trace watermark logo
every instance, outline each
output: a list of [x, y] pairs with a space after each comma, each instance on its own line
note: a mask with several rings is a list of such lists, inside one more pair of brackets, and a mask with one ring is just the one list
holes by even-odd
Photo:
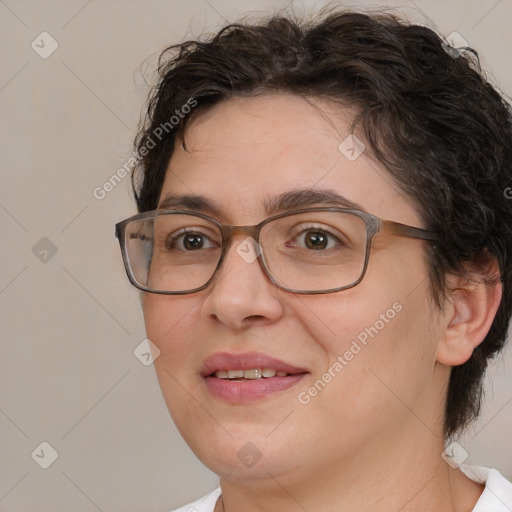
[[238, 458], [246, 467], [251, 468], [256, 465], [261, 458], [262, 458], [262, 454], [260, 450], [252, 443], [249, 442], [243, 446], [237, 453]]
[[262, 253], [262, 249], [260, 245], [251, 237], [247, 237], [237, 246], [236, 251], [243, 260], [247, 263], [253, 263], [258, 257]]
[[144, 366], [148, 366], [152, 365], [155, 360], [160, 356], [160, 350], [152, 341], [148, 339], [144, 339], [134, 350], [133, 352], [135, 356]]
[[354, 134], [350, 134], [339, 144], [338, 149], [349, 161], [353, 162], [364, 152], [366, 148], [364, 143]]
[[103, 183], [101, 187], [96, 187], [93, 191], [93, 195], [96, 199], [101, 200], [105, 198], [108, 193], [115, 189], [115, 188], [124, 178], [130, 174], [130, 170], [135, 166], [138, 161], [136, 157], [132, 156], [113, 174], [112, 174], [108, 180]]
[[139, 152], [142, 156], [146, 155], [148, 150], [152, 149], [156, 144], [151, 137], [154, 136], [161, 142], [164, 133], [167, 134], [179, 124], [181, 119], [185, 118], [197, 104], [197, 100], [191, 98], [183, 105], [174, 111], [174, 115], [171, 116], [167, 122], [163, 123], [153, 131], [151, 135], [148, 138], [146, 145], [141, 148]]
[[50, 239], [46, 237], [42, 237], [32, 248], [32, 252], [35, 257], [39, 259], [42, 263], [46, 263], [52, 259], [58, 251], [57, 247]]
[[446, 36], [446, 42], [443, 46], [445, 51], [453, 58], [458, 58], [464, 50], [468, 48], [468, 42], [464, 39], [460, 33], [455, 31]]
[[43, 31], [33, 40], [31, 44], [31, 48], [43, 59], [48, 59], [58, 48], [58, 42], [54, 39], [52, 35], [45, 31]]
[[190, 98], [186, 104], [182, 105], [180, 109], [176, 109], [174, 113], [169, 120], [155, 128], [147, 138], [144, 144], [136, 150], [132, 156], [126, 160], [126, 162], [100, 186], [94, 188], [92, 192], [95, 199], [99, 200], [103, 200], [109, 192], [113, 191], [126, 176], [130, 175], [131, 171], [135, 166], [139, 162], [157, 145], [156, 139], [160, 141], [173, 130], [186, 115], [191, 112], [192, 108], [197, 105], [197, 100]]
[[58, 457], [58, 453], [48, 442], [44, 441], [37, 446], [31, 454], [32, 459], [43, 469], [47, 469], [56, 461]]
[[505, 187], [504, 194], [505, 198], [510, 200], [511, 198], [512, 200], [512, 187], [507, 187], [506, 189]]
[[458, 468], [462, 464], [465, 462], [469, 455], [467, 451], [458, 443], [454, 441], [449, 444], [441, 454], [442, 459], [450, 465], [454, 469]]

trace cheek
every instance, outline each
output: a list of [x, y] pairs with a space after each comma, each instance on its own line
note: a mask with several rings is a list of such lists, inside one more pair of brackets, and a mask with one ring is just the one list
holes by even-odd
[[[429, 284], [424, 267], [410, 268], [410, 275], [405, 277], [403, 269], [400, 273], [380, 271], [375, 264], [363, 281], [356, 287], [336, 294], [309, 297], [307, 301], [302, 299], [303, 327], [323, 353], [322, 366], [316, 370], [334, 384], [326, 386], [334, 393], [325, 393], [325, 399], [349, 402], [354, 416], [366, 414], [360, 409], [376, 407], [380, 408], [381, 404], [397, 401], [389, 387], [407, 402], [422, 392], [432, 378], [437, 341], [440, 334], [436, 329], [435, 316], [431, 302]], [[360, 401], [360, 396], [364, 396], [370, 400]], [[328, 375], [329, 371], [337, 377], [333, 379]], [[387, 268], [393, 268], [391, 262]]]
[[[405, 328], [400, 326], [408, 315], [403, 312], [410, 308], [402, 301], [396, 300], [397, 294], [385, 287], [378, 288], [370, 291], [361, 286], [344, 291], [337, 294], [312, 296], [306, 300], [302, 299], [294, 308], [301, 320], [304, 330], [308, 333], [308, 337], [321, 347], [331, 360], [352, 349], [353, 355], [364, 352], [357, 347], [364, 349], [384, 338], [395, 339], [399, 330]], [[352, 359], [352, 355], [348, 354], [348, 358]]]
[[191, 319], [200, 307], [202, 300], [196, 296], [169, 296], [153, 294], [147, 294], [144, 298], [143, 305], [143, 309], [146, 332], [148, 336], [159, 348], [163, 352], [180, 350], [187, 340], [187, 334], [191, 329], [195, 322]]
[[199, 367], [200, 362], [195, 355], [200, 351], [195, 350], [201, 342], [201, 336], [198, 331], [199, 322], [197, 320], [197, 316], [202, 300], [197, 297], [178, 297], [149, 294], [145, 297], [143, 304], [144, 316], [147, 337], [159, 348], [160, 354], [155, 363], [155, 367], [164, 395], [168, 392], [168, 387], [174, 387], [178, 383], [173, 383], [172, 378], [183, 383], [185, 378], [188, 386], [194, 385], [196, 380], [199, 381], [199, 376], [189, 370]]
[[[355, 445], [368, 442], [383, 432], [405, 425], [411, 418], [410, 408], [415, 410], [425, 390], [429, 389], [435, 357], [435, 351], [427, 333], [423, 331], [421, 318], [424, 301], [394, 301], [388, 297], [374, 297], [374, 300], [360, 303], [358, 308], [349, 298], [346, 302], [339, 301], [338, 316], [322, 317], [325, 323], [330, 322], [331, 333], [320, 321], [309, 325], [311, 335], [316, 336], [316, 345], [322, 349], [322, 363], [317, 369], [315, 377], [300, 397], [306, 416], [322, 418], [328, 414], [332, 437], [339, 436], [340, 446]], [[326, 309], [317, 304], [318, 315]], [[416, 411], [420, 417], [426, 416], [422, 411]], [[342, 425], [344, 435], [338, 434]]]
[[[197, 394], [196, 386], [203, 384], [199, 374], [195, 369], [199, 369], [200, 361], [197, 356], [200, 351], [201, 336], [198, 332], [198, 325], [197, 316], [202, 300], [196, 296], [182, 297], [176, 297], [151, 294], [147, 294], [143, 303], [144, 317], [147, 337], [159, 348], [160, 354], [154, 362], [154, 366], [163, 396], [169, 411], [177, 426], [184, 425], [196, 425], [199, 429], [204, 419], [198, 410], [197, 403], [193, 397]], [[182, 432], [183, 437], [187, 438], [186, 432]]]

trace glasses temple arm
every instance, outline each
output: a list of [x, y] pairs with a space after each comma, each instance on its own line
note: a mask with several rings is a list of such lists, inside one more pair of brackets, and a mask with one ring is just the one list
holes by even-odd
[[381, 227], [380, 231], [388, 233], [412, 238], [435, 241], [438, 240], [438, 236], [433, 232], [424, 229], [406, 225], [392, 221], [381, 221]]

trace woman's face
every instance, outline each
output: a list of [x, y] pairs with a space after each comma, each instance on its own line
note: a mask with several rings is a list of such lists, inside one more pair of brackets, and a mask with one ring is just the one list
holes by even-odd
[[[298, 295], [277, 288], [268, 280], [257, 261], [247, 261], [237, 249], [246, 236], [235, 236], [215, 282], [203, 291], [181, 296], [146, 294], [143, 301], [147, 335], [161, 350], [155, 366], [164, 398], [178, 429], [198, 457], [216, 473], [242, 478], [275, 477], [278, 481], [306, 477], [329, 463], [364, 465], [375, 458], [390, 463], [392, 447], [414, 435], [417, 443], [439, 429], [442, 417], [441, 392], [435, 361], [439, 322], [431, 306], [423, 242], [398, 236], [376, 235], [366, 275], [360, 284], [344, 291], [315, 295]], [[349, 136], [350, 110], [340, 117], [340, 108], [317, 100], [314, 105], [295, 95], [282, 94], [229, 100], [198, 116], [186, 131], [186, 151], [179, 143], [172, 156], [160, 199], [160, 205], [170, 196], [197, 195], [215, 208], [203, 212], [229, 225], [254, 225], [269, 217], [265, 207], [288, 192], [329, 191], [340, 195], [378, 217], [424, 228], [417, 212], [386, 171], [364, 151], [357, 159], [349, 144], [338, 147]], [[252, 370], [285, 371], [287, 375], [251, 380], [225, 379]], [[293, 210], [305, 206], [333, 206], [329, 203], [302, 204], [298, 192]], [[175, 202], [175, 209], [191, 208]]]

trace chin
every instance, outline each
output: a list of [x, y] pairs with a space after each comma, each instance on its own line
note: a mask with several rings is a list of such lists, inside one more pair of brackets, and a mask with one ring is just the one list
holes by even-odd
[[[187, 430], [186, 425], [179, 429], [188, 445], [201, 462], [208, 468], [222, 478], [226, 477], [243, 480], [248, 479], [269, 479], [269, 474], [276, 477], [283, 474], [289, 474], [306, 466], [302, 463], [304, 452], [300, 443], [296, 442], [292, 447], [290, 441], [298, 438], [285, 431], [269, 435], [270, 429], [261, 427], [257, 428], [253, 427], [243, 431], [239, 428], [238, 433], [230, 435], [223, 428], [216, 424], [208, 429], [198, 429], [193, 432]], [[204, 431], [209, 432], [206, 437]]]

